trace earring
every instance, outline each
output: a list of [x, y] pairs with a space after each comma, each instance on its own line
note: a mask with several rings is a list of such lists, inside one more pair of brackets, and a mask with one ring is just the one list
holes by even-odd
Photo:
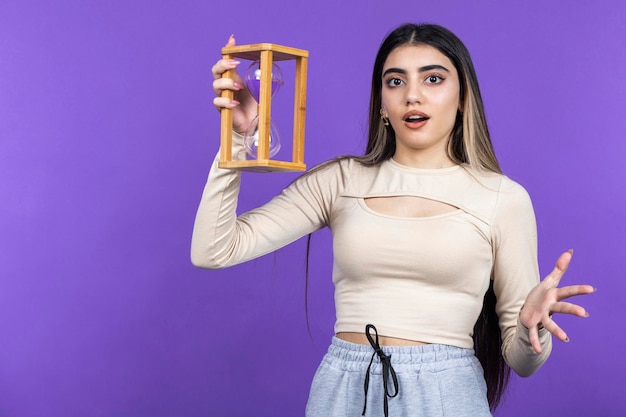
[[382, 107], [380, 110], [381, 121], [382, 120], [385, 126], [389, 126], [389, 121], [385, 114], [386, 113], [384, 109]]

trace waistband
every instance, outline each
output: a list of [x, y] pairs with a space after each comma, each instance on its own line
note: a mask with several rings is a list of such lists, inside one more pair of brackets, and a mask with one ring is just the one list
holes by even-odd
[[[443, 365], [444, 362], [454, 362], [451, 366], [456, 366], [461, 362], [466, 362], [475, 360], [474, 350], [470, 349], [447, 345], [437, 344], [424, 344], [426, 345], [408, 346], [382, 346], [381, 349], [386, 355], [391, 356], [391, 361], [394, 366], [429, 364], [436, 364]], [[343, 368], [351, 368], [356, 370], [369, 363], [374, 351], [370, 345], [359, 344], [348, 342], [333, 336], [328, 352], [326, 356], [327, 360], [334, 362], [341, 362]], [[373, 366], [372, 371], [377, 372]]]

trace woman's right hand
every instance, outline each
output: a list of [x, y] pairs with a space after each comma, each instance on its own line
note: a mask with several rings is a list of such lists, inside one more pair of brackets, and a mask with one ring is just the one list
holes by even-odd
[[[248, 91], [236, 69], [240, 61], [232, 59], [231, 60], [221, 59], [212, 67], [212, 72], [214, 79], [213, 84], [213, 88], [217, 96], [214, 98], [213, 103], [218, 110], [225, 108], [232, 109], [233, 115], [233, 130], [239, 134], [243, 135], [257, 113], [257, 103]], [[222, 90], [232, 90], [234, 93], [234, 100], [221, 97]], [[222, 78], [223, 73], [229, 70], [234, 70], [234, 75], [232, 79], [228, 78]], [[235, 46], [235, 37], [231, 35], [225, 47], [230, 47]]]

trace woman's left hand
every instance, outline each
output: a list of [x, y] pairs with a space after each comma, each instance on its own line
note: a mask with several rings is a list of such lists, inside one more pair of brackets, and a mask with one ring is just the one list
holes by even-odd
[[573, 254], [573, 249], [560, 255], [552, 272], [540, 283], [531, 290], [526, 299], [525, 303], [520, 312], [520, 321], [529, 331], [530, 340], [533, 348], [537, 353], [541, 353], [541, 348], [539, 340], [539, 330], [541, 325], [561, 341], [569, 342], [567, 334], [552, 320], [552, 313], [559, 313], [570, 314], [580, 317], [589, 317], [587, 311], [581, 306], [567, 302], [561, 301], [574, 296], [592, 293], [597, 290], [591, 285], [575, 285], [558, 288], [559, 282], [567, 270]]

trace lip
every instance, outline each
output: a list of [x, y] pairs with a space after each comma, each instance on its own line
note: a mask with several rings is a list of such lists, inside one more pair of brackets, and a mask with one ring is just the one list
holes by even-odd
[[[422, 112], [416, 110], [412, 110], [407, 112], [403, 115], [402, 119], [404, 123], [407, 127], [415, 129], [419, 128], [423, 126], [427, 123], [429, 119], [428, 115]], [[418, 116], [423, 118], [422, 120], [414, 122], [411, 122], [407, 121], [407, 118], [412, 116]]]

